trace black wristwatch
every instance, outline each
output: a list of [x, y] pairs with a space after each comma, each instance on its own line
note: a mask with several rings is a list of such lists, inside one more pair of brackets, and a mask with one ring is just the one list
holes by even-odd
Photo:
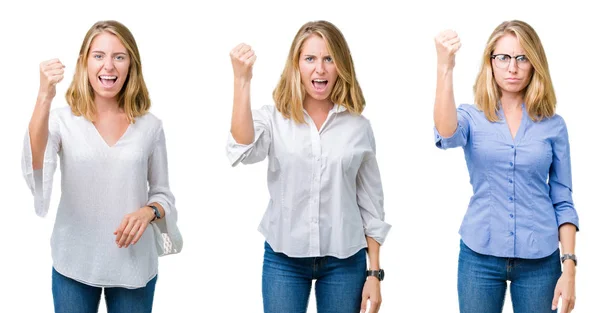
[[567, 259], [573, 260], [575, 266], [577, 266], [577, 259], [576, 255], [572, 254], [565, 254], [561, 256], [561, 263], [564, 263], [565, 260], [569, 260]]
[[383, 281], [384, 277], [384, 270], [382, 269], [378, 269], [380, 270], [368, 270], [366, 271], [367, 277], [372, 276], [373, 276], [377, 277], [379, 281]]
[[154, 220], [159, 219], [161, 218], [160, 212], [156, 206], [152, 205], [148, 205], [154, 212], [155, 217], [154, 218], [152, 221], [156, 221]]

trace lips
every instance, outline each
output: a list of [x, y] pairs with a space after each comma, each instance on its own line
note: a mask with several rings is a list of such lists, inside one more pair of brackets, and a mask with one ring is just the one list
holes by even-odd
[[108, 88], [112, 88], [115, 84], [118, 78], [117, 76], [111, 75], [99, 75], [98, 78], [103, 87]]
[[328, 84], [328, 81], [324, 79], [315, 79], [311, 81], [314, 88], [317, 92], [321, 92], [325, 90]]

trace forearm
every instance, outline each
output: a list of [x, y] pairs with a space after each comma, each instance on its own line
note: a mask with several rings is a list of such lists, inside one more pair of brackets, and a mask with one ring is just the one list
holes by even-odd
[[254, 140], [254, 128], [251, 109], [250, 98], [250, 86], [251, 88], [250, 80], [239, 78], [234, 78], [234, 100], [231, 124], [231, 133], [236, 142], [242, 144], [251, 144]]
[[[575, 248], [576, 228], [573, 224], [567, 223], [560, 226], [559, 230], [560, 246], [561, 244], [562, 254], [575, 254]], [[575, 263], [571, 260], [566, 260], [563, 264], [563, 271], [568, 272], [575, 273]]]
[[35, 171], [43, 167], [44, 156], [47, 144], [49, 133], [48, 127], [51, 104], [51, 99], [48, 99], [45, 95], [40, 93], [38, 96], [28, 128], [32, 155], [32, 166]]
[[435, 127], [442, 137], [450, 137], [456, 130], [458, 122], [453, 90], [453, 69], [450, 69], [444, 66], [438, 66], [437, 75], [437, 79], [436, 94], [434, 108], [434, 119]]
[[367, 240], [367, 250], [369, 261], [369, 270], [379, 270], [380, 268], [380, 245], [377, 241], [372, 238], [367, 236], [366, 238]]

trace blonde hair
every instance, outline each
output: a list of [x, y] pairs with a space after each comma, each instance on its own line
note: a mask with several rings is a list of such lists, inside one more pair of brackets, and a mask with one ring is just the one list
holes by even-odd
[[535, 30], [527, 23], [517, 20], [502, 22], [493, 32], [489, 38], [484, 52], [482, 65], [474, 86], [474, 96], [476, 105], [483, 111], [487, 119], [492, 122], [499, 121], [498, 112], [498, 104], [502, 93], [494, 79], [491, 63], [491, 56], [498, 40], [506, 34], [510, 34], [515, 36], [524, 50], [527, 57], [532, 66], [531, 80], [524, 90], [524, 101], [529, 117], [536, 122], [555, 114], [556, 98], [549, 71], [547, 59], [541, 42]]
[[354, 114], [361, 114], [365, 106], [365, 100], [356, 77], [353, 61], [348, 45], [341, 31], [331, 23], [326, 21], [315, 21], [304, 24], [297, 33], [290, 48], [285, 67], [277, 86], [273, 92], [273, 97], [277, 110], [286, 118], [291, 118], [298, 123], [304, 123], [303, 106], [305, 91], [301, 81], [299, 66], [300, 55], [303, 44], [311, 35], [317, 35], [323, 39], [336, 67], [338, 77], [329, 97], [332, 102], [343, 106], [350, 112]]
[[123, 86], [118, 95], [118, 99], [119, 107], [124, 110], [130, 123], [135, 122], [135, 118], [143, 115], [149, 110], [151, 103], [146, 85], [143, 78], [141, 60], [137, 45], [133, 36], [129, 29], [122, 24], [116, 21], [99, 21], [90, 28], [84, 38], [80, 51], [75, 71], [74, 77], [66, 93], [66, 99], [74, 115], [78, 116], [82, 116], [91, 121], [95, 120], [96, 108], [94, 101], [94, 92], [90, 83], [87, 70], [87, 64], [91, 43], [96, 36], [105, 32], [114, 35], [120, 40], [127, 50], [131, 60], [126, 81]]

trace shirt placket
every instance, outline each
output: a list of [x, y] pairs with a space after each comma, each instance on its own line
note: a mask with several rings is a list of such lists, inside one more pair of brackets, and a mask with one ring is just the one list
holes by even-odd
[[508, 232], [508, 234], [512, 240], [512, 247], [513, 255], [515, 255], [516, 239], [516, 205], [515, 190], [516, 192], [515, 183], [515, 163], [517, 151], [515, 146], [512, 142], [510, 145], [511, 150], [509, 164], [509, 173], [508, 178], [509, 191], [507, 195], [509, 212], [508, 213], [509, 223], [510, 229]]
[[320, 243], [319, 236], [320, 238], [319, 217], [320, 195], [320, 186], [322, 162], [323, 162], [320, 135], [315, 126], [311, 124], [311, 134], [312, 158], [311, 189], [309, 211], [309, 233], [310, 231], [309, 247], [310, 255], [320, 255]]

